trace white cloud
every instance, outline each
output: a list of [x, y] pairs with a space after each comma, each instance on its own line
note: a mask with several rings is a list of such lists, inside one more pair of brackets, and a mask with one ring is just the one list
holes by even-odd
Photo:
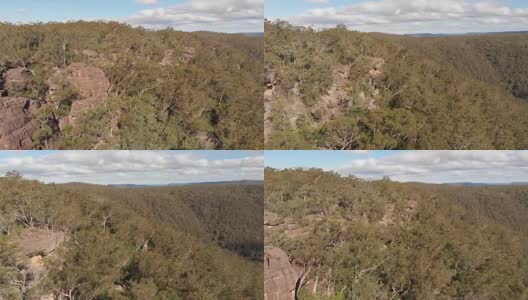
[[435, 183], [450, 182], [528, 182], [528, 151], [412, 151], [410, 152], [403, 152], [379, 158], [369, 158], [353, 160], [333, 170], [344, 175], [354, 175], [362, 178], [377, 179], [388, 176], [397, 181], [414, 181]]
[[305, 2], [312, 3], [321, 4], [325, 4], [329, 3], [329, 0], [305, 0]]
[[251, 179], [262, 179], [264, 158], [260, 153], [247, 153], [246, 157], [226, 159], [210, 159], [201, 152], [135, 151], [61, 151], [42, 156], [34, 156], [27, 151], [16, 156], [0, 159], [0, 175], [12, 170], [20, 171], [26, 177], [47, 182], [69, 182], [76, 181], [105, 184], [124, 183], [156, 184], [203, 181], [217, 181]]
[[455, 0], [379, 0], [375, 1], [366, 1], [356, 4], [339, 7], [323, 7], [307, 10], [296, 16], [284, 16], [280, 18], [297, 25], [312, 26], [318, 28], [332, 27], [338, 24], [344, 24], [354, 30], [367, 31], [378, 31], [394, 33], [414, 33], [418, 32], [447, 33], [481, 31], [499, 31], [528, 29], [528, 8], [515, 8], [500, 4], [495, 1], [485, 0], [481, 1]]
[[263, 22], [264, 0], [192, 0], [168, 7], [142, 10], [127, 19], [128, 22], [135, 25], [140, 25], [149, 28], [158, 28], [173, 27], [180, 30], [190, 31], [203, 30], [233, 32], [263, 31]]
[[136, 0], [137, 3], [147, 5], [155, 5], [159, 3], [158, 0]]

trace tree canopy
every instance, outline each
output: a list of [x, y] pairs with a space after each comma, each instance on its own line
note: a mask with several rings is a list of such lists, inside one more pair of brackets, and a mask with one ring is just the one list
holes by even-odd
[[[459, 186], [393, 182], [389, 179], [366, 181], [352, 177], [346, 177], [316, 169], [308, 170], [278, 170], [267, 168], [265, 172], [265, 209], [279, 215], [289, 225], [283, 230], [277, 228], [266, 242], [266, 246], [278, 247], [287, 252], [291, 262], [304, 270], [303, 285], [295, 290], [300, 299], [525, 299], [528, 295], [528, 201], [528, 185], [494, 186]], [[291, 231], [292, 223], [299, 227], [296, 232]]]
[[[31, 299], [38, 296], [51, 295], [65, 297], [60, 299], [262, 299], [263, 250], [262, 223], [263, 187], [259, 185], [232, 184], [150, 188], [127, 188], [80, 184], [45, 184], [14, 176], [0, 177], [0, 295], [12, 299]], [[54, 253], [44, 257], [45, 274], [35, 284], [34, 277], [37, 272], [28, 267], [30, 258], [23, 256], [15, 241], [26, 230], [40, 230], [65, 233], [66, 239]], [[17, 293], [8, 294], [10, 286]]]
[[526, 100], [526, 50], [528, 43], [528, 34], [514, 34], [431, 38], [356, 32], [340, 27], [320, 31], [299, 27], [281, 22], [265, 22], [265, 66], [269, 73], [267, 84], [269, 90], [266, 111], [267, 120], [266, 149], [273, 149], [488, 149], [524, 149], [528, 146], [527, 123], [528, 104]]
[[[186, 33], [169, 29], [154, 31], [113, 22], [71, 22], [22, 25], [0, 24], [0, 78], [5, 77], [12, 68], [24, 68], [30, 70], [30, 83], [15, 89], [7, 89], [9, 97], [20, 96], [38, 100], [41, 106], [34, 120], [39, 128], [32, 137], [34, 143], [33, 148], [88, 149], [262, 149], [263, 145], [261, 117], [263, 113], [261, 78], [263, 66], [263, 37], [203, 32]], [[80, 64], [102, 69], [109, 82], [108, 95], [104, 105], [98, 105], [76, 117], [75, 127], [59, 124], [64, 117], [72, 113], [76, 102], [81, 103], [78, 91], [66, 78], [56, 75], [66, 72], [71, 64]]]

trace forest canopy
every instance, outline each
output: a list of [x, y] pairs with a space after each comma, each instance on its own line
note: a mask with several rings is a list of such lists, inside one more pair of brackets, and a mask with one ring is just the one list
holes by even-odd
[[68, 184], [46, 184], [22, 178], [16, 172], [0, 179], [0, 299], [36, 299], [46, 296], [58, 299], [262, 299], [263, 249], [262, 230], [263, 187], [259, 184], [222, 184], [145, 188], [114, 187], [76, 183]]
[[0, 122], [0, 149], [259, 149], [263, 147], [262, 124], [263, 106], [262, 101], [263, 37], [205, 32], [180, 32], [170, 28], [156, 31], [133, 27], [115, 22], [80, 22], [19, 25], [0, 23], [0, 116], [6, 115]]
[[[283, 275], [278, 281], [287, 282], [286, 274], [295, 274], [291, 286], [284, 287], [284, 291], [292, 290], [299, 299], [528, 299], [528, 185], [482, 186], [455, 186], [443, 184], [398, 183], [388, 179], [369, 181], [314, 169], [307, 170], [295, 169], [278, 170], [267, 168], [265, 172], [265, 230], [266, 261], [274, 261], [273, 253], [284, 251], [288, 260], [277, 267]], [[277, 285], [265, 285], [265, 293], [277, 292]]]
[[527, 64], [528, 34], [507, 34], [424, 38], [409, 36], [354, 32], [343, 26], [319, 31], [291, 25], [284, 21], [267, 22], [265, 24], [265, 85], [265, 136], [267, 149], [456, 149], [527, 149], [528, 139]]

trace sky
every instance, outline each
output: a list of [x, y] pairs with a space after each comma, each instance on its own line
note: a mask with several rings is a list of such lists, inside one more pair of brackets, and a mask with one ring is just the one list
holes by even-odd
[[265, 166], [279, 169], [292, 168], [318, 168], [339, 173], [344, 176], [353, 175], [365, 179], [380, 179], [388, 175], [393, 181], [409, 182], [442, 183], [470, 182], [479, 183], [499, 183], [528, 182], [528, 151], [294, 151], [265, 151]]
[[0, 0], [0, 21], [13, 23], [44, 22], [60, 22], [72, 20], [114, 20], [155, 29], [173, 27], [177, 30], [190, 31], [206, 30], [210, 31], [236, 33], [241, 32], [263, 32], [263, 20], [264, 0], [75, 0]]
[[262, 151], [0, 151], [0, 174], [5, 174], [9, 171], [15, 170], [20, 172], [25, 178], [37, 180], [48, 183], [80, 182], [98, 184], [137, 184], [160, 185], [171, 183], [209, 182], [244, 180], [263, 180], [263, 169], [264, 157]]
[[397, 34], [424, 33], [444, 33], [451, 34], [475, 32], [528, 31], [528, 1], [524, 0], [286, 0], [265, 0], [265, 17], [272, 21], [278, 19], [285, 20], [295, 25], [310, 26], [318, 29], [330, 27], [334, 27], [339, 24], [344, 24], [351, 30], [367, 32], [381, 32]]

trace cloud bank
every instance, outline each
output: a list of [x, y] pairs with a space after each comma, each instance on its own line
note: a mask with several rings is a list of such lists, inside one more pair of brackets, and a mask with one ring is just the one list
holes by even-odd
[[0, 175], [12, 170], [20, 171], [25, 177], [42, 181], [59, 183], [70, 182], [82, 182], [102, 184], [158, 184], [242, 180], [262, 180], [264, 158], [260, 152], [243, 152], [247, 155], [239, 158], [210, 158], [205, 151], [188, 152], [174, 151], [59, 151], [37, 157], [30, 152], [24, 152], [18, 155], [10, 156], [0, 159]]
[[410, 151], [408, 152], [400, 152], [396, 154], [377, 158], [367, 157], [363, 159], [352, 160], [333, 170], [343, 175], [352, 175], [367, 179], [379, 179], [387, 175], [393, 180], [406, 182], [411, 181], [434, 183], [465, 182], [496, 183], [528, 182], [528, 151]]
[[376, 31], [392, 33], [455, 33], [528, 30], [528, 8], [516, 8], [491, 0], [474, 1], [466, 0], [377, 0], [375, 1], [364, 1], [357, 4], [341, 6], [333, 6], [327, 5], [305, 11], [293, 16], [283, 16], [279, 18], [297, 25], [310, 26], [317, 28], [333, 27], [338, 24], [344, 24], [354, 30], [365, 31]]
[[[264, 0], [191, 0], [176, 5], [165, 7], [159, 7], [141, 10], [126, 20], [129, 23], [155, 29], [173, 27], [179, 30], [190, 31], [204, 30], [211, 31], [236, 32], [263, 32]], [[157, 4], [146, 0], [141, 1], [147, 4]]]

